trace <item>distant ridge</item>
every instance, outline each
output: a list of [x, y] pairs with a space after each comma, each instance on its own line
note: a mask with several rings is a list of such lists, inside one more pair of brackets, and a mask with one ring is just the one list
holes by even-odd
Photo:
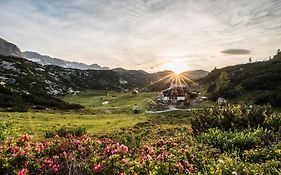
[[23, 56], [27, 59], [31, 61], [35, 62], [42, 65], [54, 65], [59, 66], [65, 68], [71, 68], [83, 70], [91, 69], [98, 70], [111, 70], [107, 67], [103, 67], [97, 64], [88, 65], [83, 63], [67, 61], [62, 59], [54, 58], [47, 55], [42, 55], [36, 52], [29, 51], [25, 51], [24, 53], [23, 51]]

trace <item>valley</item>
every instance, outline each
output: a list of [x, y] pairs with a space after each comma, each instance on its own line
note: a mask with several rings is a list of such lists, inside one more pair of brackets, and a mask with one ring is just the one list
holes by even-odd
[[[1, 48], [0, 65], [0, 174], [18, 174], [22, 175], [33, 174], [117, 174], [121, 175], [130, 174], [179, 174], [193, 174], [236, 175], [240, 174], [251, 175], [279, 175], [281, 171], [281, 147], [280, 132], [281, 126], [280, 99], [281, 55], [280, 50], [271, 58], [267, 60], [225, 67], [208, 72], [203, 70], [186, 71], [178, 74], [168, 70], [153, 73], [149, 73], [142, 70], [127, 70], [122, 68], [106, 69], [89, 69], [79, 63], [72, 63], [80, 68], [40, 62], [25, 58], [17, 46], [10, 43], [3, 43]], [[69, 64], [48, 56], [40, 56], [44, 59], [49, 59], [64, 64]]]

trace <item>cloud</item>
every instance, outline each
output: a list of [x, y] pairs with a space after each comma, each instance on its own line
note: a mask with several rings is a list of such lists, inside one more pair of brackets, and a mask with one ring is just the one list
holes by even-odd
[[222, 53], [232, 55], [245, 55], [250, 54], [251, 51], [250, 50], [240, 49], [227, 49], [220, 52]]

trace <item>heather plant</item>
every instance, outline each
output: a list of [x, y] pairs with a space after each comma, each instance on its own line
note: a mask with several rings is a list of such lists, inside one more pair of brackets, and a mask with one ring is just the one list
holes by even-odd
[[[188, 124], [190, 118], [183, 114], [175, 113], [158, 116], [154, 115], [145, 122], [141, 122], [129, 128], [123, 128], [117, 132], [113, 133], [96, 134], [95, 136], [88, 135], [83, 128], [61, 128], [57, 130], [46, 132], [46, 139], [39, 141], [35, 141], [31, 136], [24, 134], [18, 137], [12, 133], [7, 132], [11, 127], [6, 122], [3, 132], [5, 129], [5, 137], [0, 142], [0, 174], [17, 174], [21, 175], [44, 174], [103, 174], [122, 175], [139, 174], [143, 175], [150, 174], [168, 175], [173, 174], [212, 174], [217, 175], [240, 174], [251, 175], [280, 174], [281, 165], [280, 161], [281, 157], [280, 136], [276, 129], [278, 125], [279, 116], [272, 113], [269, 108], [257, 106], [251, 107], [242, 107], [237, 105], [224, 108], [214, 108], [212, 115], [203, 110], [202, 118], [198, 121], [204, 120], [203, 115], [205, 115], [207, 121], [211, 122], [210, 118], [213, 118], [218, 124], [214, 122], [210, 125], [204, 125], [207, 129], [196, 131], [192, 130], [201, 125], [192, 126]], [[228, 121], [221, 119], [225, 116], [233, 122], [249, 121], [242, 127], [238, 127], [238, 123], [233, 123], [230, 128]], [[259, 119], [254, 119], [254, 115], [258, 115]]]
[[81, 127], [71, 128], [63, 127], [61, 128], [60, 128], [54, 131], [50, 130], [51, 131], [46, 131], [44, 135], [46, 139], [47, 138], [52, 138], [56, 135], [61, 136], [59, 137], [64, 137], [68, 135], [81, 136], [85, 134], [86, 134], [86, 129]]

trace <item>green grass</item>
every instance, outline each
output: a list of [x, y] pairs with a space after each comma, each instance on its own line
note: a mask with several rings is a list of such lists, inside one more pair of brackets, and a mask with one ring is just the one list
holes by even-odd
[[[77, 127], [82, 127], [86, 129], [87, 133], [94, 134], [103, 134], [116, 132], [120, 130], [120, 128], [126, 128], [131, 127], [138, 123], [142, 122], [149, 121], [153, 124], [164, 128], [190, 126], [189, 112], [185, 111], [172, 111], [167, 113], [153, 114], [146, 114], [147, 106], [147, 101], [150, 99], [156, 99], [157, 94], [152, 92], [146, 93], [140, 93], [134, 96], [128, 93], [108, 92], [109, 95], [105, 95], [105, 91], [87, 91], [75, 96], [67, 96], [63, 98], [66, 102], [84, 105], [85, 109], [77, 111], [60, 111], [48, 110], [40, 111], [18, 112], [0, 112], [0, 123], [9, 119], [15, 120], [15, 127], [19, 128], [21, 133], [29, 133], [34, 135], [35, 140], [40, 140], [44, 138], [44, 134], [46, 131], [55, 130], [64, 127], [74, 128]], [[141, 109], [141, 114], [133, 114], [131, 109], [135, 104], [139, 105]], [[102, 103], [108, 100], [108, 104], [104, 104]], [[202, 107], [209, 104], [201, 105]], [[194, 106], [195, 108], [201, 106]]]
[[[19, 128], [20, 132], [33, 134], [36, 140], [43, 139], [44, 133], [47, 131], [54, 130], [63, 127], [82, 127], [86, 129], [87, 133], [93, 134], [104, 133], [109, 133], [117, 131], [121, 128], [131, 127], [137, 123], [147, 121], [150, 116], [145, 114], [147, 100], [156, 97], [156, 93], [140, 93], [134, 96], [128, 93], [109, 92], [106, 97], [104, 91], [87, 91], [78, 95], [65, 97], [64, 100], [70, 103], [75, 103], [83, 105], [85, 109], [78, 111], [55, 111], [49, 110], [41, 111], [19, 112], [0, 112], [0, 123], [9, 119], [12, 119], [15, 123], [15, 127]], [[131, 110], [135, 103], [141, 107], [141, 114], [134, 114]], [[108, 100], [108, 104], [104, 104], [102, 103]]]
[[118, 130], [122, 128], [134, 125], [139, 122], [148, 120], [146, 115], [140, 114], [134, 115], [136, 114], [117, 114], [95, 115], [84, 115], [72, 113], [70, 114], [66, 114], [58, 113], [52, 114], [41, 112], [34, 112], [20, 113], [18, 112], [14, 113], [0, 112], [0, 118], [2, 122], [6, 120], [11, 119], [15, 122], [15, 127], [19, 128], [21, 132], [25, 133], [29, 133], [35, 136], [35, 139], [42, 139], [45, 132], [51, 130], [57, 129], [63, 127], [81, 127], [86, 128], [88, 133], [104, 133], [113, 132]]
[[[150, 99], [154, 99], [158, 96], [155, 92], [145, 93], [140, 93], [134, 96], [129, 93], [108, 92], [108, 95], [104, 95], [105, 93], [106, 92], [98, 91], [87, 91], [75, 96], [68, 96], [64, 98], [64, 100], [70, 103], [75, 103], [83, 105], [85, 107], [85, 111], [90, 111], [94, 113], [131, 113], [132, 106], [136, 104], [141, 107], [143, 113], [147, 108], [147, 101]], [[104, 102], [108, 102], [108, 104], [103, 104]]]

